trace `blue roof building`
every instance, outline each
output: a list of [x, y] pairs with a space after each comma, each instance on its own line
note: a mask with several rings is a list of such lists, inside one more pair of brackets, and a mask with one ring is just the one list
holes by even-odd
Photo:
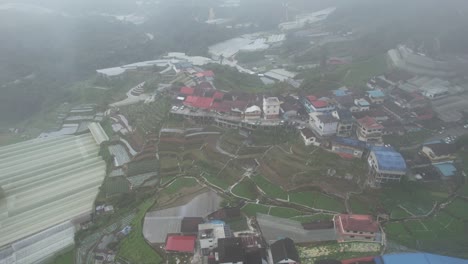
[[385, 95], [381, 90], [372, 90], [367, 92], [368, 97], [371, 102], [371, 103], [376, 104], [382, 104], [384, 103]]
[[441, 177], [441, 179], [447, 180], [449, 179], [453, 179], [456, 175], [458, 170], [457, 169], [452, 162], [446, 162], [442, 163], [436, 163], [432, 165], [436, 168], [436, 169]]
[[378, 264], [468, 264], [468, 260], [445, 256], [426, 253], [401, 253], [399, 254], [390, 254], [375, 258], [375, 263]]
[[379, 147], [373, 146], [371, 152], [368, 158], [368, 162], [370, 169], [370, 181], [376, 188], [382, 183], [394, 181], [401, 181], [402, 176], [406, 175], [407, 169], [406, 163], [404, 159], [400, 153], [396, 152], [393, 148], [389, 147]]

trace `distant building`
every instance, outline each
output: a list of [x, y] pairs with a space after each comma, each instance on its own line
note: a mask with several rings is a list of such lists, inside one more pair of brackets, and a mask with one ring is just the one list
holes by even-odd
[[399, 182], [402, 177], [406, 175], [407, 169], [406, 163], [404, 159], [400, 153], [396, 152], [393, 148], [385, 147], [373, 147], [370, 154], [368, 158], [369, 170], [369, 182], [372, 186], [376, 187], [380, 186], [380, 184], [388, 182]]
[[317, 144], [316, 137], [314, 133], [308, 128], [303, 128], [305, 129], [300, 130], [300, 134], [302, 139], [303, 139], [305, 145], [308, 146]]
[[166, 239], [165, 248], [166, 252], [171, 253], [194, 253], [195, 248], [196, 236], [188, 236], [172, 235], [168, 235]]
[[430, 88], [424, 91], [423, 94], [425, 96], [429, 99], [433, 100], [445, 97], [449, 95], [449, 91], [448, 88], [444, 87], [432, 87], [434, 88]]
[[329, 136], [334, 135], [336, 134], [339, 120], [335, 118], [332, 114], [312, 113], [311, 112], [309, 122], [315, 132], [321, 136]]
[[436, 77], [452, 77], [456, 76], [459, 70], [462, 69], [466, 62], [460, 62], [455, 60], [451, 61], [447, 60], [434, 59], [424, 54], [421, 54], [416, 52], [404, 45], [400, 45], [395, 49], [388, 51], [388, 60], [392, 67], [418, 75], [422, 75]]
[[374, 220], [371, 215], [362, 215], [344, 214], [334, 215], [335, 229], [338, 235], [338, 242], [353, 241], [361, 240], [364, 241], [377, 242], [381, 242], [382, 238], [380, 231], [380, 227], [378, 222]]
[[441, 180], [453, 180], [458, 174], [458, 170], [453, 163], [454, 162], [442, 162], [444, 163], [439, 163], [433, 164], [433, 165], [437, 172]]
[[244, 250], [243, 250], [241, 238], [237, 237], [233, 237], [229, 238], [224, 238], [218, 239], [218, 246], [217, 251], [215, 255], [215, 258], [219, 264], [243, 264], [245, 260]]
[[375, 257], [374, 262], [380, 264], [399, 264], [403, 263], [420, 264], [434, 264], [438, 263], [443, 264], [467, 264], [468, 260], [457, 258], [445, 256], [426, 253], [398, 253], [396, 254], [388, 254], [381, 256]]
[[354, 102], [354, 106], [350, 107], [350, 109], [349, 110], [354, 113], [355, 112], [360, 112], [369, 111], [370, 109], [370, 103], [366, 100], [363, 98], [359, 98], [361, 99], [355, 99]]
[[271, 250], [274, 264], [296, 264], [300, 263], [300, 260], [298, 252], [295, 246], [294, 241], [289, 238], [283, 238], [285, 239], [278, 240], [272, 244], [271, 245]]
[[357, 139], [347, 138], [337, 138], [333, 140], [332, 141], [332, 151], [337, 154], [344, 158], [362, 158], [363, 155], [366, 149], [366, 143], [358, 140]]
[[226, 207], [214, 212], [208, 216], [208, 219], [224, 220], [229, 219], [241, 217], [241, 212], [239, 207]]
[[332, 114], [335, 118], [339, 120], [337, 127], [337, 131], [336, 132], [337, 136], [342, 137], [349, 137], [352, 135], [353, 131], [354, 118], [349, 110], [341, 109], [339, 109], [332, 112]]
[[385, 94], [380, 90], [373, 90], [371, 91], [367, 91], [367, 95], [369, 99], [372, 104], [383, 104], [385, 99]]
[[245, 120], [253, 120], [260, 119], [262, 114], [262, 112], [261, 108], [255, 105], [253, 105], [245, 109], [244, 114], [244, 116]]
[[218, 247], [218, 240], [224, 238], [231, 236], [229, 227], [225, 225], [223, 221], [212, 221], [212, 222], [198, 225], [199, 232], [198, 237], [200, 246], [203, 255], [207, 255], [210, 251], [211, 252]]
[[264, 119], [275, 119], [279, 118], [280, 110], [281, 103], [277, 97], [269, 97], [265, 98], [264, 96], [263, 101], [263, 109]]
[[302, 97], [300, 100], [303, 105], [308, 113], [320, 112], [323, 113], [330, 112], [334, 110], [336, 106], [334, 106], [324, 99], [317, 99], [317, 97], [313, 96], [305, 96], [307, 97]]
[[197, 234], [198, 232], [198, 225], [203, 223], [204, 222], [203, 218], [199, 217], [184, 217], [181, 222], [181, 233], [186, 234]]
[[367, 116], [365, 117], [357, 120], [357, 128], [356, 133], [359, 140], [370, 143], [377, 144], [382, 144], [382, 134], [384, 127], [380, 124], [376, 122], [373, 118]]
[[421, 150], [421, 153], [428, 158], [433, 163], [450, 160], [454, 160], [456, 158], [455, 153], [456, 155], [456, 146], [453, 144], [449, 144], [442, 142], [438, 142], [434, 143], [424, 144]]

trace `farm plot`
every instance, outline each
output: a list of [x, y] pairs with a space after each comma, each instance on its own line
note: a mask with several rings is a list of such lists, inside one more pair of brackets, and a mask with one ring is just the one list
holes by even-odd
[[327, 259], [335, 259], [339, 260], [380, 255], [381, 248], [379, 244], [375, 243], [357, 242], [349, 242], [347, 243], [343, 243], [331, 244], [322, 246], [306, 247], [298, 247], [299, 254], [301, 259], [301, 263], [313, 263], [318, 260]]
[[152, 206], [154, 202], [153, 200], [149, 200], [140, 206], [139, 210], [137, 215], [131, 224], [132, 228], [132, 232], [125, 238], [122, 241], [119, 245], [118, 256], [123, 258], [133, 263], [153, 263], [157, 264], [162, 262], [162, 258], [147, 244], [143, 236], [142, 229], [142, 222], [147, 210]]
[[344, 204], [336, 199], [318, 192], [311, 191], [307, 192], [295, 192], [291, 193], [289, 197], [291, 202], [307, 206], [313, 208], [331, 211], [337, 212], [341, 212], [345, 211]]
[[288, 198], [288, 193], [285, 191], [279, 186], [274, 184], [269, 181], [264, 177], [260, 175], [255, 175], [257, 176], [252, 177], [252, 179], [255, 183], [266, 195], [270, 197], [285, 200], [289, 199]]
[[253, 204], [249, 203], [242, 207], [242, 212], [243, 212], [250, 217], [256, 216], [257, 213], [268, 214], [269, 210], [269, 206], [261, 205], [257, 204]]
[[195, 179], [191, 178], [179, 178], [170, 184], [165, 190], [168, 194], [174, 194], [180, 192], [182, 189], [187, 188], [192, 188], [195, 186], [199, 186], [198, 182]]
[[244, 179], [239, 183], [232, 189], [232, 193], [238, 196], [246, 198], [250, 200], [253, 200], [257, 198], [257, 190], [256, 190], [254, 182], [253, 182], [249, 179]]

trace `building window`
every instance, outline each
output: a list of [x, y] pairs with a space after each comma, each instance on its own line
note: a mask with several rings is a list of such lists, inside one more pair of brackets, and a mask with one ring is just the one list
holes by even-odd
[[355, 238], [355, 236], [350, 236], [350, 238]]

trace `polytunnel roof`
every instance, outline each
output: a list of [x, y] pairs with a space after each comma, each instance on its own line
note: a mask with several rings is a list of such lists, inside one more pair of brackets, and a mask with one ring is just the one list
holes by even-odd
[[0, 247], [8, 244], [69, 220], [89, 214], [92, 210], [94, 201], [105, 176], [106, 170], [104, 161], [98, 156], [99, 148], [92, 135], [88, 133], [80, 136], [66, 136], [47, 139], [36, 139], [0, 148], [0, 186], [3, 190], [5, 195], [3, 207], [0, 216]]

